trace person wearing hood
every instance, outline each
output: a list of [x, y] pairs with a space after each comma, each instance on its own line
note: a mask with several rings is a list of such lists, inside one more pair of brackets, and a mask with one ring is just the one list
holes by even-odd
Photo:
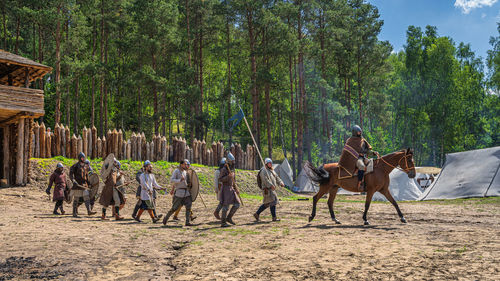
[[[63, 204], [65, 197], [65, 191], [67, 190], [66, 181], [66, 175], [64, 172], [64, 167], [62, 163], [58, 163], [55, 170], [50, 177], [48, 187], [45, 192], [50, 196], [50, 191], [53, 184], [54, 184], [53, 198], [53, 202], [56, 202], [53, 212], [54, 215], [64, 215], [65, 213], [63, 208]], [[59, 214], [58, 209], [61, 209]]]

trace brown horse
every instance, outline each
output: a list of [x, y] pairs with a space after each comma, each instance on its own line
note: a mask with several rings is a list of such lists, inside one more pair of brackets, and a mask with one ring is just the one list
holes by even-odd
[[[402, 222], [407, 223], [397, 203], [392, 196], [389, 190], [389, 186], [390, 180], [389, 175], [392, 170], [397, 168], [407, 173], [409, 178], [414, 178], [416, 174], [413, 158], [413, 151], [409, 148], [407, 149], [391, 153], [375, 160], [373, 172], [365, 176], [366, 195], [365, 208], [363, 216], [364, 224], [369, 225], [367, 218], [367, 213], [374, 193], [378, 191], [386, 197], [392, 204], [395, 208]], [[317, 194], [313, 197], [313, 207], [309, 222], [313, 220], [316, 214], [316, 206], [319, 199], [329, 191], [328, 206], [332, 220], [339, 224], [341, 223], [336, 219], [333, 207], [333, 203], [337, 194], [339, 187], [352, 192], [360, 192], [357, 188], [357, 177], [351, 177], [343, 179], [339, 179], [339, 167], [337, 163], [326, 164], [319, 168], [314, 167], [311, 163], [307, 162], [304, 167], [306, 173], [310, 179], [320, 185], [320, 189]]]

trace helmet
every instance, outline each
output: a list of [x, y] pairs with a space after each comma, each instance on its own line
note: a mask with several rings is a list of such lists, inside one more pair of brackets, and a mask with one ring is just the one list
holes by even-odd
[[149, 160], [148, 160], [146, 160], [143, 165], [145, 167], [152, 164], [151, 163]]
[[84, 153], [82, 152], [81, 151], [78, 155], [78, 160], [82, 159], [80, 158], [85, 158], [86, 157]]
[[353, 136], [357, 136], [359, 132], [361, 135], [362, 131], [362, 130], [360, 126], [356, 125], [355, 124], [352, 128], [352, 134]]
[[90, 162], [87, 158], [84, 163], [90, 165]]
[[220, 162], [220, 164], [226, 164], [226, 159], [227, 158], [223, 157]]
[[271, 158], [266, 158], [265, 160], [265, 164], [271, 163], [272, 165], [273, 162]]
[[232, 161], [236, 160], [235, 159], [234, 155], [230, 152], [229, 152], [227, 156], [227, 160]]
[[190, 165], [190, 161], [188, 159], [184, 159], [184, 163], [187, 165]]
[[61, 163], [57, 163], [56, 168], [64, 168], [63, 164]]
[[119, 169], [121, 169], [121, 165], [120, 161], [116, 160], [115, 161], [115, 162], [117, 165]]

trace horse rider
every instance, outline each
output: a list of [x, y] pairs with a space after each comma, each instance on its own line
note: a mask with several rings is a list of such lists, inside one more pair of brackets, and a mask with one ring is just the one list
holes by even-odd
[[364, 175], [366, 171], [368, 162], [368, 157], [375, 156], [379, 156], [378, 152], [374, 151], [371, 145], [363, 138], [362, 134], [362, 130], [360, 126], [356, 125], [352, 129], [352, 136], [348, 138], [346, 142], [339, 161], [339, 165], [345, 170], [352, 176], [357, 168], [358, 172], [357, 176], [358, 180], [357, 187], [358, 191], [362, 192], [366, 192], [366, 187], [364, 184]]

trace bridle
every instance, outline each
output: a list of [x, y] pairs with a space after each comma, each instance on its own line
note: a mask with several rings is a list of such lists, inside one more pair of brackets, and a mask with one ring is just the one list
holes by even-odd
[[[407, 175], [410, 170], [414, 169], [414, 167], [410, 167], [408, 164], [408, 158], [412, 156], [412, 154], [406, 154], [406, 152], [405, 151], [405, 155], [399, 160], [397, 165], [395, 166], [389, 163], [384, 159], [381, 157], [377, 159], [379, 159], [383, 161], [386, 164], [394, 169], [394, 168], [402, 171], [406, 173]], [[403, 170], [401, 163], [401, 162], [404, 158], [405, 162], [406, 169], [405, 167]]]

